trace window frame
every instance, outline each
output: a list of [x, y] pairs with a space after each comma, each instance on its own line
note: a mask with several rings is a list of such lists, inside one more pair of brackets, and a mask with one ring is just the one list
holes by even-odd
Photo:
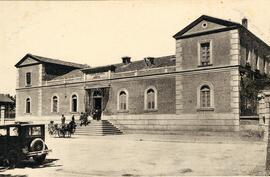
[[[213, 41], [212, 39], [209, 39], [205, 40], [200, 40], [197, 44], [198, 60], [198, 67], [203, 67], [212, 66], [213, 64]], [[206, 65], [202, 65], [201, 54], [201, 44], [203, 44], [204, 43], [209, 43], [209, 54], [210, 52], [209, 60], [209, 64]]]
[[[26, 72], [25, 75], [25, 85], [27, 86], [31, 86], [32, 84], [32, 73], [30, 72]], [[28, 76], [29, 74], [29, 79], [30, 79], [28, 84]]]
[[[213, 111], [215, 109], [214, 98], [214, 87], [212, 83], [208, 82], [202, 82], [197, 88], [197, 110], [200, 111], [200, 110], [203, 111]], [[208, 86], [210, 90], [210, 106], [208, 107], [202, 107], [201, 102], [202, 94], [201, 96], [201, 91], [202, 87], [205, 87], [203, 86]]]
[[[157, 97], [158, 93], [156, 87], [152, 86], [151, 86], [147, 88], [146, 88], [144, 92], [144, 110], [147, 111], [157, 111], [158, 109], [158, 101]], [[154, 104], [154, 108], [152, 109], [151, 107], [149, 110], [148, 105], [148, 97], [147, 93], [151, 88], [154, 92], [154, 102], [155, 100]]]
[[[59, 113], [59, 104], [60, 106], [59, 101], [59, 96], [56, 94], [54, 94], [51, 98], [51, 112], [54, 113]], [[54, 97], [58, 98], [57, 99], [57, 106], [56, 104], [57, 108], [56, 106], [56, 111], [54, 111]]]
[[[120, 112], [128, 112], [129, 110], [129, 103], [128, 105], [129, 101], [129, 93], [127, 89], [123, 88], [124, 89], [120, 89], [117, 94], [117, 111]], [[125, 92], [126, 96], [126, 102], [125, 100], [126, 105], [126, 109], [121, 109], [120, 100], [120, 94], [121, 92]]]
[[[31, 114], [32, 106], [31, 101], [31, 97], [27, 97], [25, 100], [25, 113], [27, 114]], [[29, 104], [29, 112], [28, 109], [28, 102]], [[27, 101], [28, 99], [29, 101], [30, 102]]]
[[[72, 93], [70, 97], [70, 112], [73, 113], [78, 113], [79, 107], [79, 98], [77, 93]], [[77, 101], [76, 102], [76, 111], [73, 111], [73, 98], [72, 98], [75, 94], [76, 98]]]

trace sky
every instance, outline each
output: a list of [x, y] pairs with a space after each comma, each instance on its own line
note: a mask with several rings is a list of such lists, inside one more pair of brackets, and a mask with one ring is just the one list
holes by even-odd
[[0, 93], [8, 93], [14, 95], [16, 87], [16, 71], [15, 64], [28, 53], [73, 62], [97, 66], [117, 63], [121, 62], [121, 56], [130, 56], [132, 61], [139, 60], [147, 56], [155, 57], [175, 54], [175, 41], [172, 36], [203, 14], [240, 23], [243, 16], [248, 19], [248, 29], [265, 41], [268, 44], [270, 44], [270, 25], [269, 21], [270, 13], [270, 1], [268, 0], [195, 0], [171, 0], [149, 1], [56, 1], [52, 2], [46, 1], [0, 1], [0, 59], [1, 63], [0, 76]]

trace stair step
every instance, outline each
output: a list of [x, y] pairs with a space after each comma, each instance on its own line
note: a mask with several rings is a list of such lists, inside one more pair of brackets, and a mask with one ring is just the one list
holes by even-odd
[[113, 124], [106, 120], [102, 120], [98, 121], [93, 120], [89, 125], [85, 126], [77, 126], [76, 132], [75, 133], [76, 135], [85, 136], [96, 136], [113, 135], [118, 135], [123, 134], [123, 132], [113, 125]]

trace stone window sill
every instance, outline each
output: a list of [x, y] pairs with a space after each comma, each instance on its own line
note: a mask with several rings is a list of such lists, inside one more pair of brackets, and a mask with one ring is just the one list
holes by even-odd
[[130, 111], [128, 110], [119, 110], [116, 112], [121, 113], [128, 113]]
[[25, 87], [32, 87], [32, 85], [30, 83], [29, 85], [25, 85]]
[[211, 64], [203, 65], [198, 65], [198, 67], [206, 67], [213, 66], [213, 64], [209, 63]]
[[145, 109], [144, 112], [157, 112], [159, 110], [157, 109]]
[[197, 111], [212, 111], [216, 110], [212, 107], [207, 107], [209, 108], [197, 108]]

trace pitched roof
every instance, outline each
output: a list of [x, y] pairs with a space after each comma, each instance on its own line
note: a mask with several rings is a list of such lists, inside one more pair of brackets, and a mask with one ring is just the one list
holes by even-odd
[[0, 94], [0, 102], [11, 103], [15, 102], [12, 100], [7, 96], [3, 94]]
[[150, 64], [147, 60], [140, 60], [132, 62], [128, 64], [120, 63], [115, 65], [116, 67], [115, 72], [121, 72], [130, 71], [146, 69], [151, 68], [157, 68], [161, 67], [174, 66], [175, 64], [175, 56], [173, 55], [169, 55], [171, 56], [166, 56], [154, 58], [154, 64]]
[[205, 15], [202, 15], [183, 29], [174, 35], [173, 37], [177, 39], [182, 36], [182, 35], [188, 31], [200, 22], [204, 20], [212, 22], [218, 24], [223, 25], [227, 27], [238, 27], [242, 26], [241, 24], [234, 22], [221, 19]]
[[51, 80], [69, 79], [68, 78], [82, 77], [83, 75], [82, 71], [80, 70], [82, 69], [75, 69], [71, 71], [66, 74], [59, 76], [56, 77]]
[[31, 54], [27, 54], [14, 66], [19, 67], [20, 65], [20, 64], [24, 62], [24, 60], [28, 58], [29, 57], [41, 63], [47, 63], [60, 65], [72, 67], [76, 68], [80, 68], [80, 69], [84, 68], [89, 67], [89, 66], [81, 64], [70, 62], [65, 61], [57, 59], [53, 59], [45, 57], [35, 55]]
[[[183, 34], [185, 33], [195, 26], [200, 22], [204, 20], [208, 21], [225, 26], [224, 28], [227, 29], [234, 29], [234, 28], [243, 30], [245, 32], [251, 36], [256, 40], [261, 43], [266, 47], [269, 49], [270, 49], [270, 46], [267, 44], [262, 40], [245, 27], [241, 24], [236, 22], [229, 21], [222, 19], [217, 18], [205, 15], [202, 15], [183, 29], [177, 33], [173, 36], [175, 39], [179, 39], [182, 37], [187, 37], [184, 35]], [[223, 29], [219, 29], [215, 31], [218, 31]], [[205, 33], [203, 32], [202, 32], [200, 33]], [[190, 35], [186, 35], [188, 36]]]
[[154, 64], [150, 64], [149, 61], [145, 60], [145, 59], [132, 62], [131, 62], [128, 64], [120, 63], [109, 65], [96, 67], [88, 68], [83, 69], [82, 71], [86, 73], [102, 72], [106, 71], [110, 69], [113, 69], [115, 73], [121, 72], [132, 71], [146, 69], [152, 68], [156, 68], [170, 66], [175, 66], [175, 56], [173, 55], [169, 55], [171, 56], [166, 56], [154, 58]]

